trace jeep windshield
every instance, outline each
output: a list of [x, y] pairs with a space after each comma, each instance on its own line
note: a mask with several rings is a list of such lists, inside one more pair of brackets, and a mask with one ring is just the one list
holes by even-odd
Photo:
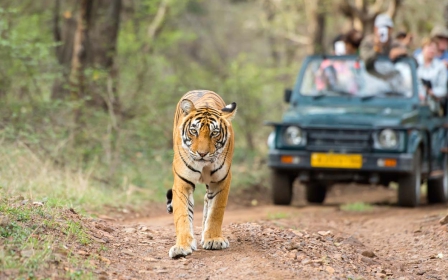
[[394, 63], [386, 59], [377, 60], [374, 66], [375, 72], [367, 72], [364, 63], [356, 57], [315, 57], [310, 60], [306, 67], [299, 92], [304, 96], [310, 96], [316, 98], [321, 98], [329, 96], [344, 96], [357, 97], [362, 100], [366, 100], [374, 98], [411, 98], [413, 93], [412, 68], [408, 61], [404, 60]]

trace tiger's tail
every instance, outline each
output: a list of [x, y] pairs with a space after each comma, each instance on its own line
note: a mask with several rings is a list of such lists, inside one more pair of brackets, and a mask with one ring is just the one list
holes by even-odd
[[172, 202], [172, 198], [173, 194], [172, 193], [172, 189], [169, 189], [166, 194], [167, 202], [167, 212], [170, 214], [174, 213], [173, 212]]

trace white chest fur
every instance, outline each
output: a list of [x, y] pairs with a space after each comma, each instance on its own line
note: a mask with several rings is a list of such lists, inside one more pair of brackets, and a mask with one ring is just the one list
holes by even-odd
[[192, 167], [200, 172], [195, 172], [186, 168], [185, 170], [188, 174], [186, 177], [190, 179], [193, 183], [197, 183], [210, 184], [213, 182], [218, 182], [227, 175], [228, 167], [226, 163], [218, 161], [213, 163], [207, 162], [205, 163], [199, 162], [192, 164]]

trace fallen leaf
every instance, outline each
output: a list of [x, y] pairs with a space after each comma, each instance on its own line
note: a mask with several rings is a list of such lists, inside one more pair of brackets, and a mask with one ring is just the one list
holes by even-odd
[[91, 254], [87, 252], [82, 250], [79, 250], [77, 253], [77, 254], [85, 256], [89, 256]]
[[149, 231], [149, 230], [146, 226], [142, 226], [140, 229], [140, 231], [146, 232], [144, 231]]
[[23, 250], [20, 252], [22, 257], [24, 257], [28, 258], [32, 256], [33, 256], [34, 252], [34, 250], [32, 249], [26, 249], [24, 250]]
[[439, 223], [442, 225], [448, 224], [448, 215], [446, 215], [446, 216], [441, 219], [440, 219]]
[[102, 239], [94, 237], [95, 236], [90, 237], [95, 241], [99, 243], [108, 243], [108, 242]]
[[366, 250], [368, 251], [364, 251], [363, 250], [362, 255], [366, 257], [373, 258], [376, 256], [373, 251], [370, 251]]
[[128, 233], [135, 233], [136, 231], [136, 229], [134, 228], [125, 228], [124, 227], [123, 232]]
[[105, 215], [98, 215], [98, 218], [105, 220], [116, 221], [116, 219]]
[[108, 263], [106, 264], [110, 264], [112, 262], [108, 259], [104, 257], [100, 256], [99, 255], [99, 259], [103, 262]]
[[122, 253], [127, 254], [125, 255], [135, 256], [135, 252], [134, 254], [131, 250], [128, 249], [124, 249], [123, 251], [122, 249]]
[[296, 236], [303, 237], [304, 236], [302, 232], [301, 234], [301, 232], [296, 230], [292, 230], [292, 234], [293, 232]]
[[318, 234], [322, 236], [326, 236], [332, 233], [330, 232], [332, 231], [318, 231]]
[[335, 271], [335, 269], [329, 266], [328, 265], [325, 269], [327, 273], [328, 272], [329, 274], [333, 274]]
[[1, 227], [5, 227], [9, 226], [10, 222], [9, 218], [6, 216], [0, 215], [0, 225]]
[[114, 237], [109, 233], [105, 231], [102, 231], [100, 232], [102, 236], [107, 237], [109, 239], [114, 239]]

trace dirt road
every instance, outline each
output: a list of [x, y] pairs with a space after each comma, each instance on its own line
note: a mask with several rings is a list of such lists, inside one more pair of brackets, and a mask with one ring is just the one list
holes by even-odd
[[[224, 226], [224, 235], [229, 238], [231, 245], [229, 249], [218, 251], [207, 251], [200, 248], [188, 257], [175, 260], [168, 258], [168, 251], [175, 241], [174, 227], [171, 215], [162, 213], [146, 218], [109, 222], [98, 220], [95, 226], [97, 236], [102, 234], [105, 228], [109, 228], [111, 233], [101, 237], [107, 239], [112, 249], [105, 252], [103, 256], [110, 261], [107, 269], [97, 271], [98, 275], [110, 279], [324, 279], [448, 279], [448, 227], [439, 223], [440, 218], [448, 213], [447, 206], [423, 206], [417, 209], [404, 209], [393, 206], [394, 192], [389, 190], [367, 189], [355, 189], [339, 195], [332, 194], [325, 206], [306, 206], [296, 198], [293, 207], [280, 207], [269, 205], [250, 207], [230, 206], [225, 215]], [[376, 204], [370, 209], [364, 209], [360, 212], [345, 211], [340, 209], [341, 203], [359, 200], [361, 198]], [[200, 240], [201, 208], [197, 205], [195, 213], [195, 232], [197, 240]]]

